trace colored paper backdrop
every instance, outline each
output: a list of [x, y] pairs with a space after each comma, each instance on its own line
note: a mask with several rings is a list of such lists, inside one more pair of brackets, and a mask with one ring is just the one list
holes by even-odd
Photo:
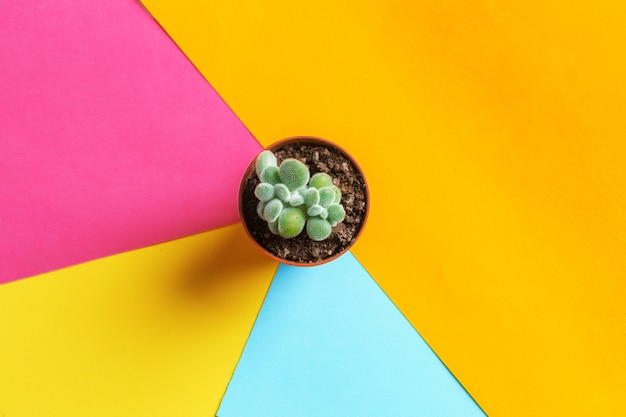
[[126, 417], [145, 416], [213, 416], [225, 391], [277, 266], [253, 247], [238, 224], [189, 237], [97, 260], [0, 286], [0, 415], [15, 417], [112, 416]]
[[[0, 282], [14, 281], [0, 286], [0, 415], [13, 417], [66, 416], [214, 415], [246, 340], [276, 267], [251, 246], [239, 225], [217, 227], [237, 220], [236, 194], [240, 175], [260, 146], [142, 6], [133, 0], [60, 2], [41, 0], [19, 5], [4, 4], [0, 16], [0, 238]], [[213, 230], [157, 245], [151, 244], [207, 229]]]
[[623, 393], [626, 388], [626, 280], [626, 169], [625, 118], [621, 116], [626, 104], [626, 61], [624, 57], [626, 5], [622, 3], [518, 1], [463, 2], [397, 1], [295, 3], [278, 0], [252, 2], [144, 0], [146, 6], [263, 145], [298, 133], [321, 136], [338, 142], [358, 159], [370, 181], [372, 204], [368, 226], [353, 253], [488, 414], [505, 416], [550, 415], [626, 415]]
[[221, 417], [303, 417], [329, 415], [363, 417], [377, 417], [383, 415], [403, 416], [484, 417], [483, 413], [432, 351], [352, 255], [348, 252], [340, 258], [324, 265], [308, 268], [280, 265], [278, 269], [217, 414]]
[[126, 0], [65, 2], [38, 0], [25, 3], [5, 2], [0, 15], [0, 203], [0, 284], [97, 258], [138, 248], [238, 221], [236, 202], [239, 177], [261, 147], [200, 74], [138, 3]]
[[[312, 134], [335, 140], [355, 155], [369, 176], [373, 210], [364, 236], [353, 250], [357, 257], [489, 415], [624, 415], [626, 386], [625, 227], [626, 176], [625, 119], [624, 5], [616, 3], [471, 2], [293, 3], [278, 1], [240, 3], [148, 0], [146, 5], [240, 118], [264, 144], [294, 134]], [[144, 232], [137, 229], [148, 218], [156, 221], [146, 229], [153, 238], [134, 242], [139, 246], [234, 221], [237, 172], [229, 172], [204, 207], [195, 204], [205, 197], [203, 182], [176, 181], [178, 171], [196, 179], [188, 148], [169, 148], [167, 139], [187, 130], [197, 158], [214, 150], [197, 137], [226, 119], [237, 122], [210, 89], [135, 1], [106, 3], [45, 1], [5, 7], [0, 17], [1, 75], [0, 159], [1, 261], [40, 266], [11, 275], [13, 279], [107, 254], [104, 250], [69, 259], [105, 235], [112, 254]], [[245, 236], [233, 227], [183, 239], [16, 282], [0, 288], [0, 411], [8, 415], [209, 415], [216, 409], [274, 269], [245, 246]], [[235, 157], [259, 148], [244, 128], [239, 140], [212, 142], [234, 147]], [[106, 205], [119, 230], [104, 221], [81, 235], [75, 231], [100, 220], [101, 207], [84, 199]], [[66, 190], [81, 177], [112, 182], [101, 190], [86, 185]], [[147, 193], [137, 185], [148, 168], [159, 179]], [[91, 142], [53, 142], [69, 131]], [[177, 207], [179, 190], [190, 191], [187, 212]], [[155, 132], [155, 152], [145, 154], [152, 144], [136, 138]], [[229, 207], [224, 221], [211, 223], [224, 204]], [[118, 207], [120, 192], [137, 206]], [[63, 210], [77, 217], [58, 221]], [[136, 132], [139, 119], [151, 129]], [[37, 165], [54, 157], [56, 166]], [[224, 115], [215, 119], [205, 106]]]

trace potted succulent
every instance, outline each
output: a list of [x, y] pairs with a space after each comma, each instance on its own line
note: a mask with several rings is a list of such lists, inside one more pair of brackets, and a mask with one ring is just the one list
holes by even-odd
[[271, 257], [283, 263], [300, 266], [318, 265], [332, 260], [342, 255], [354, 244], [364, 228], [369, 208], [369, 195], [366, 180], [359, 166], [345, 150], [329, 141], [314, 137], [294, 137], [281, 140], [266, 148], [251, 161], [242, 179], [239, 194], [239, 209], [242, 225], [253, 242]]

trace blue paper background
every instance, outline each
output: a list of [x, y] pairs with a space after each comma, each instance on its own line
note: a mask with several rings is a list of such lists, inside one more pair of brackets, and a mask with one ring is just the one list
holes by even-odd
[[377, 416], [484, 416], [482, 411], [354, 257], [351, 253], [323, 266], [305, 268], [280, 265], [218, 413], [219, 417]]

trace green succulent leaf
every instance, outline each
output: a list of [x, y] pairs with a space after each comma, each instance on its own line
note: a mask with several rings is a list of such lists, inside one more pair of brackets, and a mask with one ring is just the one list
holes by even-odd
[[256, 187], [254, 193], [257, 198], [261, 201], [267, 202], [273, 198], [275, 194], [273, 185], [268, 183], [259, 183]]
[[255, 168], [257, 176], [260, 178], [264, 169], [269, 166], [277, 166], [277, 161], [275, 156], [272, 152], [268, 150], [263, 150], [257, 157], [255, 163]]
[[290, 197], [289, 204], [294, 207], [302, 205], [304, 203], [304, 199], [302, 195], [297, 191], [292, 191]]
[[287, 186], [290, 191], [293, 191], [301, 188], [306, 185], [309, 180], [310, 176], [307, 166], [298, 160], [290, 158], [282, 162], [279, 168], [280, 177], [283, 184]]
[[311, 178], [309, 185], [318, 189], [322, 189], [322, 188], [331, 186], [332, 184], [332, 179], [329, 174], [321, 172], [313, 175]]
[[280, 183], [279, 167], [272, 165], [264, 168], [260, 175], [260, 179], [262, 182], [269, 183], [273, 185]]
[[341, 222], [345, 219], [345, 210], [342, 205], [334, 203], [330, 205], [327, 210], [328, 212], [328, 220], [333, 227], [337, 224]]
[[283, 209], [283, 204], [280, 199], [275, 198], [266, 203], [263, 213], [265, 221], [271, 222], [275, 222], [278, 218], [280, 214]]
[[286, 185], [282, 184], [283, 183], [279, 183], [274, 186], [275, 195], [284, 203], [285, 203], [289, 202], [291, 195], [289, 190]]
[[278, 221], [273, 221], [275, 222], [268, 222], [268, 227], [272, 234], [278, 235], [279, 234], [278, 229]]
[[259, 201], [259, 202], [257, 205], [256, 211], [258, 216], [263, 220], [266, 220], [263, 213], [264, 211], [265, 206], [267, 203], [263, 201]]
[[307, 215], [311, 217], [319, 216], [322, 212], [324, 209], [321, 205], [317, 204], [312, 206], [307, 209]]
[[330, 187], [323, 187], [323, 188], [319, 190], [320, 196], [320, 200], [319, 204], [322, 206], [327, 208], [331, 204], [334, 202], [335, 198], [335, 191]]
[[304, 203], [307, 207], [311, 207], [317, 204], [319, 204], [319, 191], [315, 188], [312, 187], [308, 189], [303, 193], [304, 199]]
[[329, 237], [332, 230], [332, 228], [329, 222], [317, 217], [313, 217], [307, 220], [306, 226], [306, 230], [309, 237], [310, 238], [315, 241], [320, 241], [324, 240]]
[[335, 193], [335, 197], [333, 203], [339, 204], [341, 200], [342, 195], [341, 191], [338, 186], [332, 185], [331, 188], [334, 192]]
[[297, 207], [288, 207], [283, 209], [278, 219], [278, 230], [280, 235], [284, 238], [292, 238], [300, 234], [305, 227], [306, 219], [306, 215], [304, 211]]

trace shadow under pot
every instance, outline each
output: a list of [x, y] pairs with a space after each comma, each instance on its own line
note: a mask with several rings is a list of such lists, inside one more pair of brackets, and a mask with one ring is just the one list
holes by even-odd
[[282, 263], [297, 266], [311, 266], [323, 264], [337, 258], [349, 250], [359, 237], [366, 223], [369, 207], [369, 194], [366, 180], [361, 169], [354, 159], [341, 147], [327, 140], [314, 137], [292, 137], [274, 143], [261, 152], [249, 165], [242, 179], [239, 192], [239, 211], [242, 224], [247, 234], [256, 245], [270, 257]]

